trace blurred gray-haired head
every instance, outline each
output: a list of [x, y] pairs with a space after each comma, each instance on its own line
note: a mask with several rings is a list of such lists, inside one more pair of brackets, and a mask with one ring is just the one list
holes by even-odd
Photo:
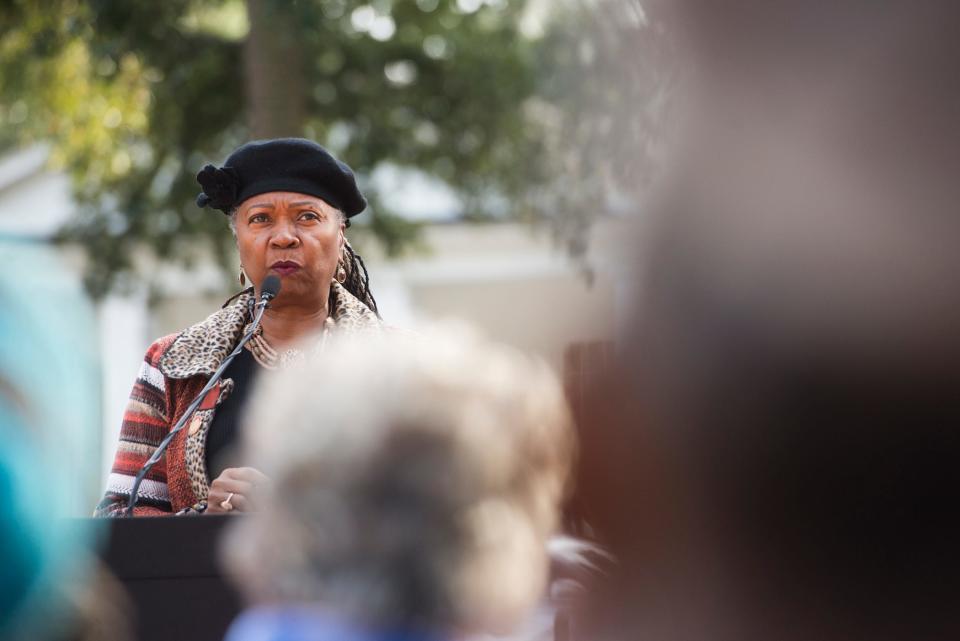
[[547, 569], [545, 540], [555, 527], [575, 448], [570, 416], [557, 378], [545, 364], [461, 330], [444, 328], [415, 339], [366, 337], [333, 342], [315, 362], [264, 379], [251, 403], [244, 440], [247, 459], [272, 479], [261, 497], [263, 510], [237, 524], [226, 547], [226, 562], [249, 598], [256, 602], [310, 603], [374, 625], [470, 631], [495, 631], [509, 628], [534, 605], [543, 592]]

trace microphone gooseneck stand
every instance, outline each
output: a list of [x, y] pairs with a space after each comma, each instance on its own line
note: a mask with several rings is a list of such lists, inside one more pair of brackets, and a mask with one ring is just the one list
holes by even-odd
[[191, 417], [206, 395], [219, 381], [223, 373], [230, 363], [240, 352], [255, 333], [270, 302], [279, 293], [280, 279], [272, 275], [267, 277], [261, 287], [260, 299], [256, 306], [254, 318], [251, 328], [242, 338], [236, 347], [224, 360], [203, 388], [194, 399], [171, 430], [160, 443], [138, 473], [131, 489], [125, 516], [132, 517], [138, 497], [139, 488], [147, 474], [163, 455], [172, 439], [183, 429], [186, 424], [187, 419]]

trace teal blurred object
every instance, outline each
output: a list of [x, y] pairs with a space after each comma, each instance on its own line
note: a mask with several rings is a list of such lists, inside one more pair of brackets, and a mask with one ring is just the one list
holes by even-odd
[[0, 239], [0, 264], [5, 268], [0, 278], [0, 569], [0, 639], [14, 633], [20, 638], [41, 638], [48, 627], [62, 624], [62, 590], [56, 588], [66, 582], [81, 580], [88, 564], [88, 553], [92, 533], [67, 522], [64, 517], [75, 516], [83, 500], [84, 480], [96, 478], [98, 462], [99, 372], [96, 356], [97, 338], [91, 305], [52, 249], [41, 244]]
[[7, 399], [0, 400], [0, 505], [4, 506], [0, 514], [0, 566], [4, 567], [0, 581], [0, 631], [5, 630], [23, 605], [32, 588], [45, 573], [49, 557], [49, 546], [45, 541], [43, 515], [27, 490], [32, 486], [31, 471], [40, 463], [24, 433], [28, 428], [22, 416], [11, 411]]

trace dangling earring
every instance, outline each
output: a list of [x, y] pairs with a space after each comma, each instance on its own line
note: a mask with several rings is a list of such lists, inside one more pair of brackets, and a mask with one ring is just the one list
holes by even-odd
[[338, 260], [338, 264], [335, 279], [338, 283], [343, 284], [346, 279], [346, 272], [344, 264], [342, 260]]
[[246, 279], [245, 272], [244, 272], [242, 264], [240, 265], [239, 278], [239, 282], [242, 288], [246, 285]]

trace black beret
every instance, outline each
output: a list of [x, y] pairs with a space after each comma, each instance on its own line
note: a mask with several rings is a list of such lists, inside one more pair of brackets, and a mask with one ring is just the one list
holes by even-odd
[[272, 191], [286, 191], [306, 194], [317, 197], [340, 210], [349, 218], [363, 211], [367, 203], [357, 186], [354, 175], [349, 166], [333, 157], [325, 148], [312, 141], [297, 137], [248, 142], [237, 149], [227, 158], [222, 169], [208, 164], [196, 176], [202, 190], [196, 200], [198, 207], [210, 206], [226, 213], [251, 196]]

